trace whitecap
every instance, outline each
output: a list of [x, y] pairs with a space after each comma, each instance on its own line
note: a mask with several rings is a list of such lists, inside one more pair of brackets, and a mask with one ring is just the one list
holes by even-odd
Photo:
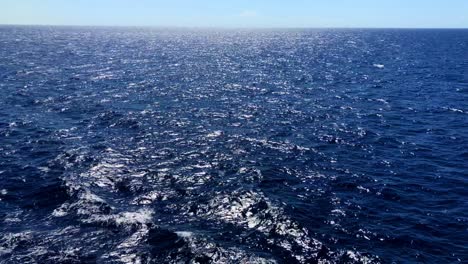
[[108, 215], [102, 215], [96, 214], [92, 215], [88, 218], [83, 220], [84, 223], [115, 223], [116, 226], [122, 227], [132, 225], [141, 225], [148, 224], [152, 222], [153, 214], [153, 210], [149, 209], [141, 209], [135, 212], [123, 212], [118, 214]]
[[215, 131], [207, 135], [208, 138], [213, 138], [221, 136], [223, 133], [224, 132], [217, 130], [219, 131]]
[[175, 232], [179, 237], [184, 238], [192, 237], [193, 235], [193, 233], [192, 232], [184, 231], [177, 231]]

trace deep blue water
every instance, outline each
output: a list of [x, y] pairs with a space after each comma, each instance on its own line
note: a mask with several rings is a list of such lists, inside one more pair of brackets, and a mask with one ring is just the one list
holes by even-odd
[[0, 263], [369, 263], [467, 263], [468, 253], [468, 30], [201, 30], [118, 28], [24, 27], [2, 26], [0, 34]]

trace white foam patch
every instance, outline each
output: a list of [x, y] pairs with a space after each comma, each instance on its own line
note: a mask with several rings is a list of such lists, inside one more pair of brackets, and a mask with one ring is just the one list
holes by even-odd
[[148, 224], [152, 222], [154, 212], [150, 209], [141, 209], [135, 212], [123, 212], [118, 214], [108, 215], [92, 215], [88, 218], [83, 220], [83, 222], [88, 223], [102, 222], [103, 223], [114, 223], [118, 226], [124, 227], [131, 225], [136, 225], [134, 224], [141, 225]]
[[358, 263], [369, 264], [374, 262], [373, 260], [367, 257], [362, 255], [361, 253], [348, 250], [346, 253], [347, 256], [354, 261]]
[[124, 224], [144, 224], [151, 223], [154, 212], [152, 210], [148, 209], [141, 209], [136, 212], [125, 212], [118, 215], [115, 220], [117, 224], [121, 225]]
[[94, 185], [104, 189], [116, 190], [116, 183], [119, 178], [128, 177], [139, 177], [143, 176], [136, 172], [129, 171], [128, 166], [131, 162], [130, 158], [110, 148], [107, 148], [100, 162], [92, 167], [87, 171], [79, 175], [78, 178], [83, 179], [88, 179], [85, 181], [80, 181], [81, 185], [89, 187]]
[[[216, 219], [242, 226], [264, 233], [267, 237], [273, 231], [282, 237], [268, 240], [270, 243], [278, 245], [289, 251], [294, 247], [299, 247], [304, 254], [298, 255], [294, 255], [299, 262], [307, 261], [306, 255], [310, 256], [316, 254], [321, 247], [322, 243], [309, 236], [309, 232], [305, 228], [301, 228], [298, 224], [287, 217], [284, 213], [282, 208], [273, 205], [262, 193], [249, 191], [249, 192], [234, 193], [228, 196], [221, 197], [217, 197], [211, 201], [209, 206]], [[265, 208], [261, 209], [259, 212], [256, 208], [261, 202]]]
[[78, 186], [72, 186], [70, 189], [78, 192], [78, 199], [72, 203], [66, 202], [62, 204], [52, 212], [52, 216], [57, 217], [63, 217], [73, 212], [82, 217], [89, 217], [99, 215], [103, 213], [103, 210], [107, 210], [111, 208], [105, 200], [87, 189], [82, 189]]
[[207, 135], [208, 138], [215, 138], [220, 136], [224, 134], [223, 133], [222, 131], [215, 131]]
[[105, 200], [94, 194], [89, 191], [87, 191], [85, 192], [80, 194], [80, 199], [81, 199], [85, 201], [96, 203], [105, 203]]
[[52, 216], [57, 217], [63, 217], [69, 214], [68, 213], [68, 212], [65, 206], [60, 206], [60, 207], [55, 209], [52, 213]]
[[177, 231], [175, 232], [179, 237], [184, 238], [188, 238], [193, 236], [193, 233], [192, 232], [184, 231]]

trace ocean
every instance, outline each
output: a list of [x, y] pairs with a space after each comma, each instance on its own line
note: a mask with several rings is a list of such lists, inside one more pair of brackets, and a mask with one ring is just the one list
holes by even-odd
[[218, 29], [0, 26], [0, 263], [468, 263], [468, 30], [366, 29]]

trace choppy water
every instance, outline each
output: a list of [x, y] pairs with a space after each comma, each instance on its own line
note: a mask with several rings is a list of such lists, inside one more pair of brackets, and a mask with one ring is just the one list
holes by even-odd
[[0, 263], [392, 263], [455, 263], [467, 261], [468, 178], [468, 30], [288, 30], [267, 31], [147, 29], [130, 28], [0, 27]]

